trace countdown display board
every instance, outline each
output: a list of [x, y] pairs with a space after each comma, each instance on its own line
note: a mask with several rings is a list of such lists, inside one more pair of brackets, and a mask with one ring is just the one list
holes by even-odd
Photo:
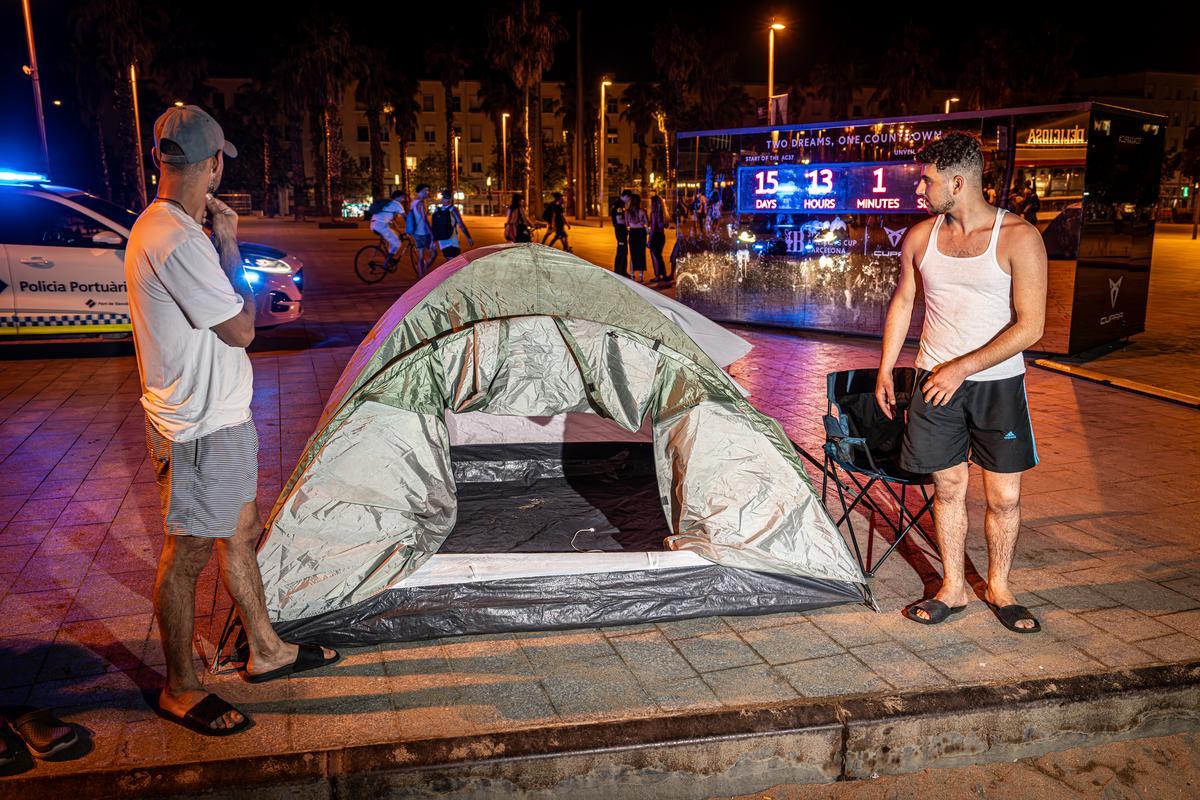
[[876, 162], [875, 163], [779, 164], [768, 166], [739, 167], [737, 175], [737, 207], [740, 211], [762, 214], [828, 213], [906, 214], [923, 213], [927, 208], [924, 199], [915, 195], [922, 165], [914, 163]]

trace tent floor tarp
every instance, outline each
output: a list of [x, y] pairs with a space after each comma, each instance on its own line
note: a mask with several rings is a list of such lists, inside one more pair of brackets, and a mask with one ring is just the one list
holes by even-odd
[[707, 616], [802, 611], [862, 599], [858, 585], [719, 566], [689, 552], [663, 551], [663, 540], [669, 533], [658, 492], [651, 445], [635, 443], [464, 446], [451, 449], [458, 492], [458, 520], [452, 533], [425, 565], [397, 585], [352, 606], [309, 618], [275, 625], [290, 640], [334, 644], [360, 644], [470, 634], [631, 624]]

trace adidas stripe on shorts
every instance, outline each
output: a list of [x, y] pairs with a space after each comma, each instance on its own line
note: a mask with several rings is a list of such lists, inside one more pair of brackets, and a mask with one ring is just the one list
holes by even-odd
[[258, 468], [258, 436], [252, 420], [218, 430], [197, 439], [185, 442], [174, 442], [163, 437], [147, 418], [146, 424], [147, 444], [154, 466], [160, 497], [165, 530], [167, 534], [217, 538], [226, 538], [234, 535], [243, 504], [256, 500]]

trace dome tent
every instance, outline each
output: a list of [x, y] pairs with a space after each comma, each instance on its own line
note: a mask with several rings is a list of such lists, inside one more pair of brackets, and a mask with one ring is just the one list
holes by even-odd
[[454, 259], [413, 286], [381, 317], [347, 364], [303, 453], [272, 512], [258, 554], [271, 619], [278, 631], [295, 642], [362, 643], [475, 633], [622, 624], [702, 616], [793, 611], [867, 599], [862, 573], [812, 488], [786, 435], [775, 422], [754, 409], [709, 353], [728, 362], [744, 351], [738, 339], [684, 307], [562, 251], [530, 244], [479, 248]]

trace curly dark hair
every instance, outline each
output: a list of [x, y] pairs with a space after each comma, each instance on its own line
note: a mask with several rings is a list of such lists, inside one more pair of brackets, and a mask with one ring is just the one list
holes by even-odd
[[971, 133], [955, 131], [947, 134], [924, 145], [915, 156], [917, 162], [934, 165], [939, 171], [950, 171], [974, 178], [976, 183], [982, 184], [984, 164], [980, 139]]

